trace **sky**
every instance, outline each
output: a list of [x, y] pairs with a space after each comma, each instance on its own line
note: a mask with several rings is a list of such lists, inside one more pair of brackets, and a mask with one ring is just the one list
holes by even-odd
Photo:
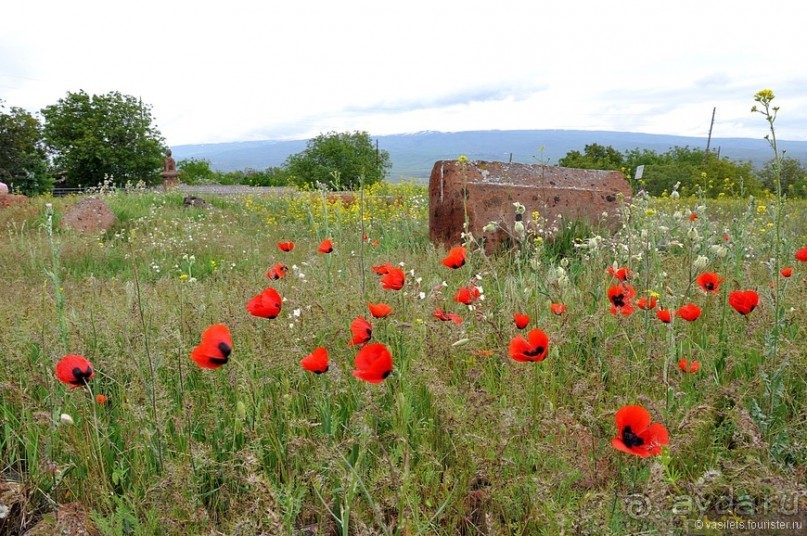
[[229, 0], [225, 2], [153, 1], [28, 0], [5, 2], [0, 15], [0, 101], [35, 112], [80, 89], [94, 95], [117, 91], [139, 98], [150, 107], [156, 126], [169, 145], [257, 140], [308, 139], [324, 132], [364, 131], [377, 135], [433, 131], [536, 129], [605, 130], [706, 137], [716, 107], [713, 137], [761, 138], [769, 131], [764, 117], [751, 112], [755, 92], [772, 88], [780, 110], [775, 125], [778, 139], [807, 141], [807, 30], [800, 1], [680, 0], [675, 2], [576, 0], [421, 1]]

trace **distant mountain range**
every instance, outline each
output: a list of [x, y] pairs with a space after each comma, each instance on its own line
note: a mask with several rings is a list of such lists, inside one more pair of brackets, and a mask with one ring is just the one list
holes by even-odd
[[[647, 149], [662, 153], [674, 147], [706, 148], [707, 138], [623, 132], [562, 130], [486, 130], [487, 131], [440, 132], [428, 131], [409, 134], [377, 136], [379, 148], [388, 151], [393, 164], [389, 178], [394, 181], [410, 178], [428, 178], [435, 161], [451, 159], [464, 155], [473, 160], [506, 161], [555, 164], [571, 150], [583, 151], [585, 145], [595, 143], [605, 146], [611, 146], [621, 152], [632, 149]], [[303, 151], [308, 140], [278, 141], [255, 141], [174, 146], [172, 150], [177, 160], [193, 158], [209, 160], [212, 168], [219, 171], [230, 171], [250, 168], [259, 169], [282, 165], [289, 155]], [[735, 161], [750, 161], [758, 168], [772, 158], [772, 151], [766, 140], [745, 138], [712, 138], [710, 149]], [[796, 158], [807, 164], [807, 141], [779, 141], [779, 148], [786, 151], [786, 156]]]

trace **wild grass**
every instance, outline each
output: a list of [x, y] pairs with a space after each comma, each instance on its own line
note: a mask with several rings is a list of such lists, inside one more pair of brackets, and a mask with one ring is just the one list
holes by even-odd
[[[556, 228], [553, 240], [517, 242], [512, 250], [493, 257], [471, 246], [466, 266], [452, 271], [440, 263], [446, 252], [428, 241], [425, 188], [383, 185], [347, 202], [318, 192], [292, 197], [212, 198], [212, 209], [186, 209], [176, 194], [119, 193], [103, 197], [119, 220], [113, 229], [97, 236], [60, 229], [59, 217], [74, 200], [41, 198], [0, 211], [0, 349], [0, 482], [18, 484], [20, 500], [9, 504], [0, 527], [15, 534], [72, 502], [89, 511], [93, 523], [103, 534], [304, 534], [497, 534], [626, 533], [682, 531], [688, 521], [720, 516], [718, 500], [732, 498], [731, 515], [753, 517], [766, 499], [776, 516], [780, 502], [793, 497], [804, 512], [806, 315], [807, 267], [792, 257], [807, 241], [807, 203], [786, 202], [780, 231], [775, 229], [776, 200], [637, 199], [625, 208], [617, 234], [572, 224]], [[387, 319], [373, 319], [373, 339], [387, 344], [394, 358], [394, 373], [380, 385], [365, 384], [351, 375], [356, 348], [348, 345], [351, 319], [367, 313], [367, 301], [389, 303], [395, 310]], [[638, 293], [658, 292], [660, 305], [673, 309], [692, 301], [704, 309], [699, 320], [664, 325], [648, 310], [621, 317], [610, 315], [607, 288], [616, 282], [605, 270], [613, 264], [630, 267]], [[670, 431], [669, 451], [660, 457], [637, 458], [613, 449], [615, 411], [627, 404], [641, 404]], [[516, 363], [507, 356], [517, 310], [550, 336], [550, 355], [541, 363]], [[226, 323], [233, 335], [232, 361], [218, 370], [201, 370], [188, 357], [203, 331], [213, 323]], [[69, 352], [92, 360], [97, 374], [86, 389], [67, 389], [54, 378], [54, 363]], [[249, 316], [244, 304], [269, 285], [284, 297], [281, 315], [272, 321]], [[383, 291], [369, 266], [401, 262], [408, 280], [401, 291]], [[743, 318], [726, 304], [728, 291], [756, 288], [761, 306]], [[315, 346], [327, 346], [332, 360], [330, 372], [313, 376], [298, 364]], [[775, 266], [793, 265], [793, 276], [780, 282], [783, 318], [773, 352]], [[707, 269], [728, 278], [717, 295], [704, 295], [692, 281]], [[483, 287], [484, 300], [470, 307], [453, 302], [454, 290], [469, 283]], [[272, 283], [263, 275], [276, 261], [289, 264], [288, 276]], [[462, 325], [433, 319], [435, 306], [462, 315]], [[701, 362], [700, 372], [685, 375], [675, 365], [681, 357]], [[334, 254], [316, 254], [317, 244], [327, 236], [334, 239]], [[54, 213], [53, 247], [48, 240], [46, 206], [50, 202]], [[275, 243], [294, 239], [297, 248], [284, 254]], [[549, 303], [565, 302], [568, 312], [555, 317]], [[62, 424], [61, 414], [71, 415], [74, 425]], [[109, 397], [107, 404], [95, 403], [97, 393]]]

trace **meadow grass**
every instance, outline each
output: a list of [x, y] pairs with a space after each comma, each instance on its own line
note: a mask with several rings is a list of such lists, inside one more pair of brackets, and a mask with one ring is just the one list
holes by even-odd
[[[320, 534], [522, 534], [680, 532], [689, 520], [720, 517], [718, 501], [732, 498], [731, 515], [753, 517], [768, 500], [770, 516], [796, 496], [796, 511], [804, 512], [806, 266], [792, 257], [807, 241], [807, 203], [786, 202], [779, 247], [774, 245], [776, 199], [637, 199], [623, 210], [618, 233], [533, 218], [523, 240], [499, 255], [486, 255], [469, 236], [466, 265], [454, 271], [440, 264], [447, 251], [428, 242], [427, 194], [423, 186], [381, 184], [346, 202], [319, 192], [283, 197], [211, 197], [212, 209], [183, 208], [180, 195], [130, 192], [103, 196], [119, 220], [106, 234], [79, 234], [58, 227], [59, 217], [75, 199], [39, 199], [0, 211], [0, 349], [0, 482], [18, 483], [19, 500], [9, 504], [0, 526], [14, 534], [69, 503], [80, 504], [103, 534], [296, 534], [306, 526]], [[660, 457], [639, 458], [613, 449], [615, 411], [638, 403], [669, 430], [670, 445]], [[630, 267], [638, 294], [658, 293], [659, 305], [672, 309], [694, 302], [704, 311], [695, 322], [660, 323], [653, 310], [612, 316], [606, 290], [617, 281], [605, 271], [613, 265]], [[374, 325], [373, 340], [386, 343], [394, 358], [394, 373], [381, 384], [371, 385], [354, 378], [349, 322], [361, 314]], [[549, 356], [541, 363], [517, 363], [508, 356], [515, 311], [527, 314], [550, 338]], [[228, 325], [234, 341], [230, 363], [216, 370], [203, 370], [188, 358], [204, 330], [215, 322]], [[81, 354], [93, 362], [97, 375], [85, 388], [69, 389], [54, 378], [54, 364], [65, 354]], [[270, 285], [284, 297], [281, 314], [273, 320], [251, 317], [245, 303]], [[383, 290], [370, 267], [389, 262], [404, 267], [407, 282], [401, 291]], [[727, 293], [737, 289], [757, 289], [762, 304], [744, 317], [727, 305]], [[319, 345], [328, 348], [331, 370], [318, 376], [301, 369], [300, 360]], [[693, 281], [703, 271], [716, 271], [727, 279], [716, 294], [706, 295]], [[470, 283], [482, 287], [484, 299], [469, 307], [453, 301], [454, 291]], [[366, 302], [383, 302], [395, 309], [388, 319], [370, 319]], [[773, 341], [775, 280], [781, 285], [781, 328]], [[462, 316], [464, 323], [439, 322], [431, 315], [436, 306]], [[264, 274], [277, 261], [290, 266], [285, 278], [270, 282]], [[682, 357], [702, 363], [697, 373], [683, 373], [676, 364]], [[323, 238], [335, 241], [332, 255], [315, 252]], [[284, 254], [275, 243], [293, 239], [296, 249]], [[794, 275], [784, 280], [774, 269], [792, 264]], [[567, 304], [563, 316], [550, 313], [552, 302]]]

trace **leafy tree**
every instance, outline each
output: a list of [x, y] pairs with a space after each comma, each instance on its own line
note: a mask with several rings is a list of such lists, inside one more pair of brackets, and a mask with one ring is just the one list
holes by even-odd
[[210, 182], [216, 182], [218, 175], [215, 171], [211, 169], [209, 160], [203, 159], [199, 160], [193, 158], [180, 160], [177, 164], [177, 168], [179, 172], [179, 180], [184, 183], [189, 184], [196, 184]]
[[623, 155], [611, 146], [603, 146], [594, 142], [594, 144], [585, 145], [583, 154], [575, 150], [570, 152], [565, 156], [559, 160], [559, 165], [563, 167], [586, 169], [611, 170], [620, 170], [624, 165], [624, 159]]
[[309, 187], [322, 183], [334, 190], [354, 190], [359, 188], [361, 176], [366, 186], [383, 180], [391, 164], [388, 152], [383, 150], [377, 151], [372, 142], [368, 133], [356, 131], [342, 133], [330, 132], [309, 140], [305, 151], [289, 156], [284, 165], [291, 181], [300, 187]]
[[735, 162], [725, 158], [720, 159], [713, 153], [706, 154], [705, 150], [676, 146], [661, 154], [649, 149], [637, 149], [628, 150], [621, 154], [611, 147], [604, 147], [597, 144], [586, 145], [583, 155], [578, 151], [571, 151], [558, 162], [562, 166], [588, 169], [621, 170], [630, 178], [639, 165], [645, 165], [642, 179], [630, 181], [634, 191], [642, 189], [653, 195], [660, 195], [671, 192], [677, 183], [680, 183], [679, 192], [684, 195], [692, 195], [702, 191], [707, 197], [715, 197], [721, 194], [728, 195], [738, 195], [759, 194], [764, 188], [756, 177], [751, 162]]
[[251, 169], [247, 169], [242, 172], [237, 172], [242, 174], [240, 183], [251, 186], [285, 186], [289, 185], [287, 170], [281, 167], [269, 167], [262, 171]]
[[93, 185], [101, 183], [109, 177], [118, 185], [142, 180], [148, 184], [154, 184], [160, 181], [159, 173], [163, 159], [163, 139], [156, 127], [152, 125], [151, 107], [144, 104], [134, 97], [116, 92], [100, 95], [91, 95], [81, 91], [74, 93], [70, 92], [56, 104], [43, 108], [42, 113], [45, 119], [44, 138], [54, 157], [55, 165], [65, 177], [68, 186]]
[[[807, 169], [802, 165], [801, 161], [791, 157], [784, 157], [781, 162], [781, 184], [782, 192], [792, 197], [807, 197]], [[764, 164], [759, 174], [762, 181], [766, 188], [772, 192], [776, 192], [775, 180], [774, 161], [770, 160]]]
[[0, 100], [0, 181], [6, 183], [14, 190], [29, 195], [39, 194], [51, 190], [53, 183], [53, 179], [48, 172], [48, 164], [46, 152], [42, 143], [41, 125], [38, 119], [20, 107], [11, 107], [6, 113], [4, 103]]

